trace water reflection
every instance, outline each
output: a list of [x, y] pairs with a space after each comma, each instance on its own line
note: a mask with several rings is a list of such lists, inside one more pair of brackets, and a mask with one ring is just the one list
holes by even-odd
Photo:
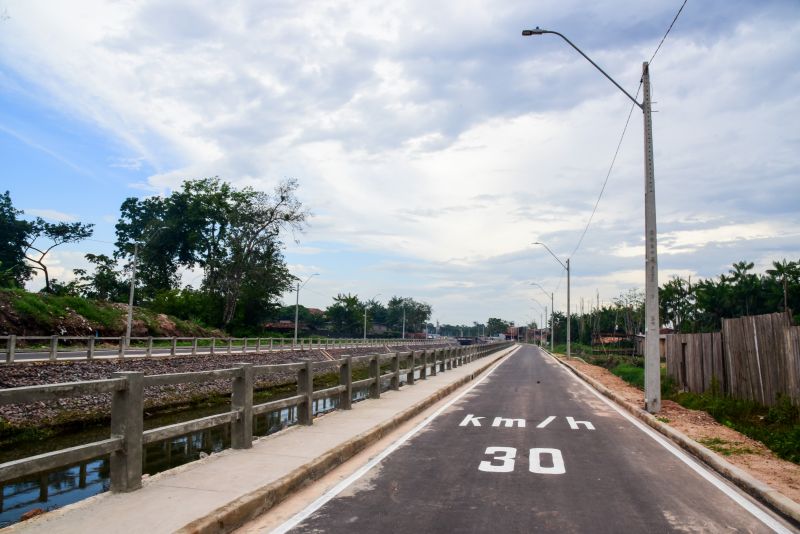
[[[47, 511], [73, 503], [108, 490], [110, 485], [110, 474], [109, 457], [105, 456], [63, 469], [8, 483], [3, 486], [0, 501], [0, 528], [4, 527], [19, 521], [22, 515], [34, 509]], [[143, 474], [153, 475], [196, 460], [207, 455], [219, 452], [231, 446], [230, 425], [223, 425], [146, 445], [143, 451]], [[269, 435], [293, 425], [297, 424], [297, 409], [293, 407], [254, 416], [253, 427], [254, 436], [259, 437]], [[336, 410], [339, 405], [339, 397], [314, 400], [312, 410], [315, 416]], [[357, 402], [367, 399], [369, 395], [368, 388], [353, 389], [352, 401]], [[388, 388], [388, 382], [384, 382], [381, 389]]]

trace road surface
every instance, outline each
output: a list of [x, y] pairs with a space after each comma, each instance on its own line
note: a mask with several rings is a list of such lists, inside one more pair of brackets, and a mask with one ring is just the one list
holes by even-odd
[[372, 461], [280, 527], [275, 531], [348, 533], [359, 532], [585, 532], [598, 533], [643, 532], [794, 532], [787, 524], [692, 459], [651, 430], [624, 414], [537, 348], [525, 345], [443, 411]]

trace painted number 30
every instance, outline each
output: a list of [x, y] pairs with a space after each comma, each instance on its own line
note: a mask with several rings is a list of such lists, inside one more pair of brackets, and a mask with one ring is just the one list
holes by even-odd
[[[530, 472], [540, 474], [561, 474], [565, 473], [565, 468], [562, 455], [560, 450], [551, 448], [533, 448], [529, 450], [529, 468]], [[512, 472], [514, 468], [517, 449], [512, 447], [505, 447], [493, 446], [486, 449], [485, 454], [493, 456], [491, 460], [480, 461], [479, 470], [487, 472]], [[552, 466], [542, 466], [542, 456], [548, 456], [551, 460]]]

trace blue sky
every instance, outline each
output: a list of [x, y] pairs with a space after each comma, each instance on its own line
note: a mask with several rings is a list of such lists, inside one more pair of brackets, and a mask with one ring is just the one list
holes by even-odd
[[[286, 259], [298, 277], [320, 272], [302, 291], [301, 303], [325, 308], [336, 293], [412, 297], [432, 304], [436, 321], [467, 324], [494, 316], [521, 322], [540, 318], [545, 300], [531, 280], [556, 291], [556, 308], [565, 309], [564, 276], [556, 262], [532, 241], [545, 241], [562, 259], [571, 256], [574, 307], [599, 295], [604, 303], [643, 283], [642, 115], [635, 111], [604, 195], [581, 247], [575, 250], [606, 175], [631, 103], [556, 36], [521, 38], [520, 30], [537, 25], [564, 33], [633, 94], [637, 89], [642, 61], [649, 59], [682, 2], [605, 0], [421, 2], [336, 1], [82, 1], [0, 0], [0, 178], [18, 208], [54, 220], [79, 220], [96, 224], [94, 240], [55, 250], [51, 262], [55, 276], [65, 279], [86, 253], [110, 252], [120, 204], [127, 197], [167, 194], [184, 180], [217, 175], [237, 184], [269, 190], [284, 177], [298, 178], [300, 198], [314, 215], [298, 244], [287, 238]], [[795, 1], [690, 1], [652, 64], [660, 276], [715, 277], [741, 258], [754, 261], [762, 271], [773, 259], [800, 259], [800, 41], [800, 5]], [[183, 282], [197, 284], [200, 275], [186, 272]]]

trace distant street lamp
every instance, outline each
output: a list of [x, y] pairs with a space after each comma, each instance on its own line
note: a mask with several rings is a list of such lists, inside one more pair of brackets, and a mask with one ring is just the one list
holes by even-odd
[[369, 300], [365, 302], [364, 311], [364, 330], [363, 339], [366, 340], [367, 330], [367, 313], [368, 303], [375, 300], [375, 299], [382, 294], [378, 293], [370, 299]]
[[[403, 312], [402, 333], [402, 339], [405, 339], [406, 323], [406, 309], [404, 304], [403, 306]], [[426, 329], [427, 331], [427, 326]]]
[[652, 413], [660, 411], [661, 398], [660, 385], [659, 312], [657, 246], [656, 211], [653, 146], [651, 111], [651, 97], [649, 71], [649, 62], [643, 62], [642, 69], [643, 100], [641, 104], [582, 51], [561, 33], [537, 28], [530, 30], [523, 30], [522, 35], [527, 36], [550, 34], [559, 36], [587, 60], [633, 102], [638, 107], [643, 111], [644, 128], [645, 241], [646, 246], [645, 301], [646, 322], [645, 335], [645, 408]]
[[[552, 328], [554, 324], [554, 293], [550, 291], [549, 295], [551, 299], [551, 307], [550, 311], [551, 315], [551, 324], [550, 339], [550, 343], [551, 353], [554, 349], [553, 344], [553, 335]], [[531, 282], [531, 284], [536, 286], [547, 296], [548, 294], [546, 290], [539, 284], [535, 282]]]
[[298, 339], [298, 327], [299, 305], [299, 296], [300, 290], [312, 277], [320, 275], [317, 273], [312, 273], [301, 285], [298, 278], [296, 290], [296, 303], [294, 327], [294, 334], [293, 347], [296, 346]]
[[[134, 251], [130, 283], [129, 298], [129, 303], [127, 316], [126, 333], [125, 342], [126, 348], [130, 348], [130, 344], [132, 324], [132, 312], [136, 279], [138, 254], [139, 242], [134, 242]], [[142, 244], [142, 246], [147, 244], [162, 230], [167, 227], [163, 227], [156, 228]]]
[[[546, 244], [539, 242], [534, 242], [533, 245], [542, 245], [561, 266], [566, 270], [567, 276], [567, 300], [566, 335], [567, 359], [571, 358], [571, 321], [570, 298], [570, 259], [566, 258], [566, 264], [559, 259], [549, 248]], [[552, 342], [552, 335], [551, 340]]]

